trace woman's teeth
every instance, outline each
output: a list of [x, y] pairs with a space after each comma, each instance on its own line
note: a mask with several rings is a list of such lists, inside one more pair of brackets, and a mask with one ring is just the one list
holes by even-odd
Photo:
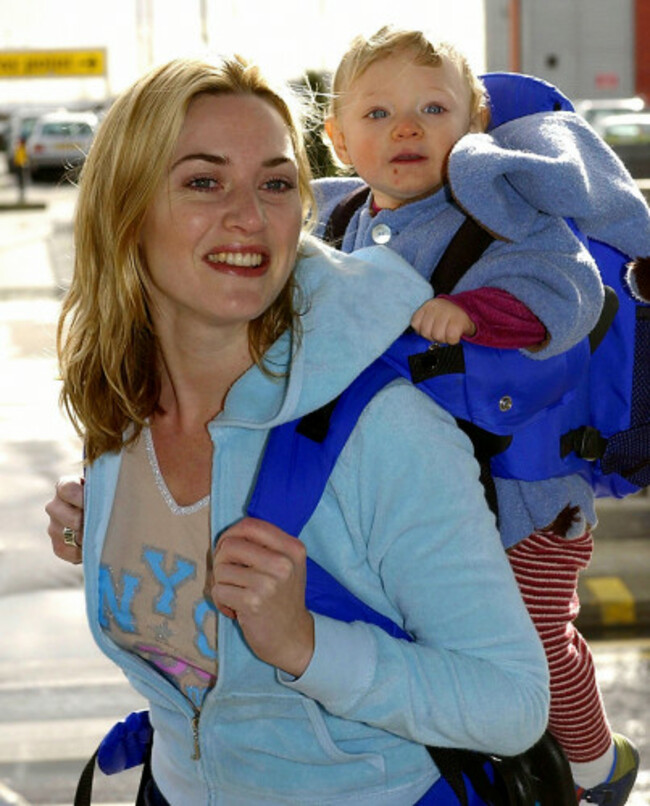
[[258, 253], [222, 252], [214, 254], [209, 254], [208, 261], [215, 263], [224, 263], [228, 265], [247, 267], [255, 267], [261, 265], [263, 261], [263, 256]]

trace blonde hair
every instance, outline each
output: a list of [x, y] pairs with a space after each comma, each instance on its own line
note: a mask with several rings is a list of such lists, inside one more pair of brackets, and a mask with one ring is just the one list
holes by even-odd
[[[115, 451], [136, 439], [147, 419], [156, 411], [160, 390], [157, 369], [158, 344], [149, 310], [148, 275], [139, 247], [139, 236], [147, 208], [166, 175], [190, 102], [200, 94], [250, 94], [265, 100], [279, 112], [289, 131], [298, 165], [299, 185], [305, 220], [313, 207], [310, 170], [301, 129], [287, 99], [271, 88], [255, 66], [236, 56], [214, 65], [192, 60], [175, 60], [146, 74], [115, 101], [99, 128], [81, 174], [75, 224], [75, 259], [73, 280], [63, 303], [56, 336], [62, 382], [61, 402], [85, 444], [86, 461], [91, 462], [107, 451]], [[249, 350], [254, 361], [263, 367], [263, 353], [288, 327], [299, 333], [295, 283], [292, 277], [271, 307], [248, 327]]]
[[422, 31], [397, 29], [386, 25], [369, 37], [359, 36], [354, 39], [338, 65], [333, 78], [330, 115], [336, 117], [340, 114], [342, 99], [353, 84], [372, 65], [380, 60], [407, 52], [412, 54], [414, 63], [422, 66], [439, 67], [446, 58], [456, 66], [470, 91], [470, 122], [477, 122], [487, 120], [486, 111], [488, 107], [487, 93], [483, 84], [471, 68], [467, 59], [457, 48], [447, 42], [432, 43]]

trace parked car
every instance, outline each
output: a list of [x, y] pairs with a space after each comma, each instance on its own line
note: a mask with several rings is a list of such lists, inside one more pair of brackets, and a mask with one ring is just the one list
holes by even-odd
[[6, 139], [7, 162], [9, 171], [15, 174], [17, 167], [14, 162], [14, 154], [20, 140], [26, 141], [29, 137], [37, 120], [43, 114], [55, 111], [59, 107], [52, 105], [31, 105], [29, 106], [22, 106], [14, 110], [9, 117]]
[[97, 116], [91, 112], [58, 111], [45, 114], [38, 118], [27, 141], [27, 150], [31, 175], [33, 176], [46, 169], [68, 169], [82, 164], [91, 145], [98, 122]]
[[611, 115], [602, 119], [599, 123], [601, 136], [619, 156], [632, 176], [636, 178], [650, 178], [650, 111], [637, 113]]
[[601, 133], [602, 123], [603, 119], [612, 115], [642, 112], [645, 108], [645, 103], [643, 98], [636, 96], [634, 97], [585, 100], [579, 100], [574, 102], [575, 111], [586, 119], [595, 130]]

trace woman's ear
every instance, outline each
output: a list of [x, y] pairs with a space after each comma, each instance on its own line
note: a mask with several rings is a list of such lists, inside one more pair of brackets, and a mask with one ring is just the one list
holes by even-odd
[[345, 165], [351, 165], [352, 163], [346, 146], [344, 134], [336, 116], [329, 116], [324, 121], [324, 128], [338, 159]]

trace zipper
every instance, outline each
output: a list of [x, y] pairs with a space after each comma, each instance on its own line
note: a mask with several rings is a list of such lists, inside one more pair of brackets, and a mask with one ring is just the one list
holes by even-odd
[[190, 719], [193, 743], [193, 751], [190, 758], [196, 761], [200, 760], [201, 756], [199, 738], [199, 727], [200, 711], [194, 707], [192, 703], [169, 682], [162, 676], [154, 683], [151, 678], [152, 672], [151, 668], [141, 657], [134, 655], [124, 655], [124, 651], [119, 649], [114, 642], [103, 630], [99, 630], [99, 637], [104, 640], [100, 646], [106, 646], [108, 656], [126, 673], [128, 667], [130, 672], [139, 678], [148, 686], [154, 688], [173, 708], [180, 708]]
[[199, 724], [200, 714], [197, 710], [191, 720], [191, 725], [193, 740], [194, 751], [191, 757], [192, 760], [196, 761], [200, 760], [201, 756], [199, 738]]

